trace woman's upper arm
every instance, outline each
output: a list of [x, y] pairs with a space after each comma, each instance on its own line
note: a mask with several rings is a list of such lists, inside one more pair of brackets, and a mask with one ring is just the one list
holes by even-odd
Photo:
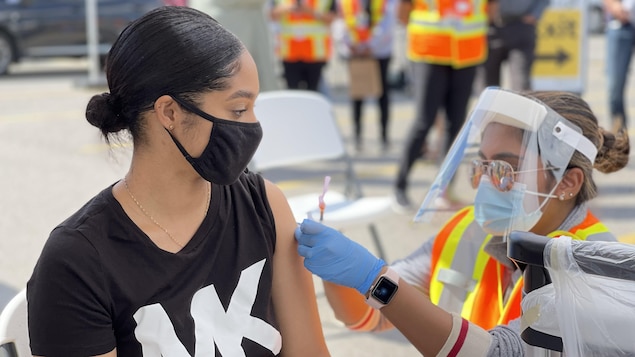
[[112, 351], [102, 355], [96, 356], [93, 357], [117, 357], [117, 354], [116, 349], [113, 349]]
[[297, 225], [286, 198], [280, 189], [272, 183], [265, 180], [268, 200], [272, 210], [275, 221], [276, 233], [276, 246], [273, 261], [274, 272], [273, 285], [273, 297], [276, 314], [283, 340], [282, 355], [306, 355], [306, 351], [313, 351], [313, 356], [328, 355], [328, 350], [325, 343], [318, 311], [312, 276], [304, 267], [302, 258], [297, 252], [297, 244], [294, 238], [294, 232]]

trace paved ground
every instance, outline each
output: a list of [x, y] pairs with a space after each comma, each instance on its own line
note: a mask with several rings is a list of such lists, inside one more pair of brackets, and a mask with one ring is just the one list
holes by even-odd
[[[90, 96], [105, 89], [84, 87], [78, 85], [86, 76], [86, 62], [65, 60], [37, 63], [26, 63], [14, 67], [11, 74], [0, 80], [0, 308], [4, 305], [9, 297], [24, 286], [50, 230], [101, 189], [122, 177], [128, 166], [129, 156], [127, 148], [107, 148], [96, 130], [85, 121], [83, 113]], [[378, 143], [377, 112], [372, 105], [367, 106], [365, 151], [355, 154], [357, 172], [367, 195], [391, 195], [398, 156], [412, 117], [412, 104], [406, 94], [396, 92], [391, 129], [392, 147], [388, 152], [382, 152]], [[322, 293], [321, 285], [316, 279], [316, 285], [325, 334], [333, 356], [409, 356], [418, 354], [399, 333], [391, 332], [374, 335], [349, 333], [334, 319]], [[635, 185], [632, 178], [635, 172], [635, 163], [631, 163], [625, 170], [611, 175], [596, 174], [601, 196], [592, 203], [597, 213], [619, 236], [635, 233]], [[377, 222], [377, 228], [383, 240], [387, 260], [403, 257], [435, 232], [437, 222], [426, 224], [411, 224], [412, 215], [392, 214]], [[608, 128], [605, 81], [603, 70], [604, 42], [600, 36], [590, 40], [587, 90], [584, 94], [604, 126]], [[341, 63], [329, 66], [326, 76], [331, 87], [340, 126], [345, 137], [350, 138], [351, 124], [344, 92], [345, 79]], [[412, 176], [412, 199], [421, 200], [436, 171], [435, 164], [422, 162], [416, 166]], [[288, 195], [320, 190], [322, 173], [318, 168], [316, 177], [299, 176], [294, 180], [277, 182]], [[348, 232], [351, 237], [374, 249], [366, 229], [362, 227]], [[634, 81], [629, 82], [629, 111], [635, 114]], [[335, 177], [332, 186], [342, 185]], [[275, 171], [271, 176], [275, 181]]]

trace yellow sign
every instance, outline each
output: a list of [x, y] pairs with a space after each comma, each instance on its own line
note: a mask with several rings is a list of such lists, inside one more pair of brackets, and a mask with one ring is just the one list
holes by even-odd
[[546, 10], [537, 27], [537, 41], [535, 53], [535, 60], [533, 66], [533, 76], [538, 77], [565, 77], [578, 76], [580, 73], [580, 58], [582, 51], [582, 44], [581, 39], [582, 33], [581, 13], [579, 9], [559, 9], [553, 8]]

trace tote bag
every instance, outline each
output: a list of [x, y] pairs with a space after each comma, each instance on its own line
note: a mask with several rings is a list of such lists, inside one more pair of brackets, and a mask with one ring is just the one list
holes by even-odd
[[351, 99], [363, 99], [367, 97], [378, 98], [383, 92], [380, 76], [379, 64], [376, 59], [369, 57], [353, 57], [348, 60], [349, 74], [349, 95]]

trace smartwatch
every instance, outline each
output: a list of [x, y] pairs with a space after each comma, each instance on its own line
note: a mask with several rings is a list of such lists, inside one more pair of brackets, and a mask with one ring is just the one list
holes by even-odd
[[396, 293], [398, 289], [399, 276], [397, 272], [388, 267], [386, 272], [379, 277], [376, 282], [369, 291], [366, 298], [366, 302], [372, 307], [376, 309], [380, 309], [390, 302]]

